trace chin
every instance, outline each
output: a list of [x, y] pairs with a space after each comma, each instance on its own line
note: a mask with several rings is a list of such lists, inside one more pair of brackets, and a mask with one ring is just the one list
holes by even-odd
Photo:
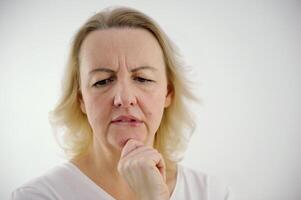
[[125, 135], [121, 137], [117, 137], [111, 144], [115, 147], [120, 150], [124, 149], [123, 148], [130, 139], [132, 139], [145, 143], [145, 137], [142, 135]]

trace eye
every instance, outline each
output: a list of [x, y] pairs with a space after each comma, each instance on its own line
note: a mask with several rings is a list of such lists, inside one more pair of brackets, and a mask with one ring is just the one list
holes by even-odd
[[114, 77], [112, 77], [98, 81], [92, 85], [94, 86], [92, 87], [96, 87], [99, 88], [97, 87], [102, 87], [107, 85], [113, 82], [114, 81]]
[[140, 77], [134, 77], [134, 81], [135, 80], [142, 83], [151, 82], [155, 82], [152, 80]]

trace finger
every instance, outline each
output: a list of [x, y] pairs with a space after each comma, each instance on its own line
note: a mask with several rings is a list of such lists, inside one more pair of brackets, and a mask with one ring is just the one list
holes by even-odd
[[140, 163], [138, 166], [143, 166], [143, 165], [147, 166], [151, 166], [152, 168], [156, 168], [161, 175], [164, 181], [166, 181], [166, 169], [164, 160], [161, 154], [155, 149], [150, 147], [143, 146], [134, 150], [127, 154], [127, 156], [122, 159], [122, 161], [123, 165], [128, 166], [137, 166], [137, 164]]
[[[152, 150], [147, 150], [147, 152], [142, 152], [138, 154], [137, 155], [138, 159], [140, 158], [144, 164], [146, 164], [159, 171], [157, 172], [160, 174], [161, 174], [163, 180], [166, 181], [166, 166], [163, 158], [161, 154], [156, 151]], [[135, 160], [135, 158], [130, 159], [133, 160]]]
[[137, 147], [133, 150], [132, 151], [127, 153], [127, 155], [122, 158], [125, 159], [134, 159], [136, 156], [136, 158], [143, 157], [147, 157], [143, 154], [153, 153], [151, 152], [157, 153], [159, 152], [155, 149], [151, 147], [145, 146], [140, 146], [138, 147]]
[[131, 140], [128, 140], [122, 150], [121, 154], [121, 158], [125, 157], [130, 153], [136, 149], [142, 146], [143, 146], [145, 145], [141, 142], [133, 139], [129, 139]]
[[[123, 160], [124, 162], [129, 161], [138, 160], [142, 159], [143, 160], [151, 160], [153, 161], [153, 165], [156, 166], [161, 169], [161, 168], [165, 168], [165, 165], [164, 160], [161, 154], [155, 149], [151, 147], [145, 146], [141, 146], [137, 147], [137, 145], [135, 149], [133, 149], [125, 155], [123, 156]], [[129, 149], [131, 148], [130, 146]]]
[[160, 173], [162, 176], [165, 182], [166, 180], [166, 167], [165, 162], [161, 154], [160, 153], [160, 158], [158, 162], [157, 161], [157, 165], [156, 165], [158, 169], [160, 172]]

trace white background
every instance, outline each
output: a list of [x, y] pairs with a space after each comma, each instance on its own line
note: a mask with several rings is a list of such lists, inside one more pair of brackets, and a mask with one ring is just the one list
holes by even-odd
[[58, 98], [61, 78], [72, 36], [79, 27], [87, 18], [103, 8], [113, 5], [127, 5], [138, 9], [155, 18], [180, 49], [187, 63], [192, 69], [191, 79], [198, 81], [196, 92], [202, 97], [204, 103], [197, 111], [198, 126], [183, 163], [218, 177], [223, 182], [231, 186], [233, 199], [244, 200], [301, 200], [301, 194], [301, 108], [300, 104], [301, 100], [301, 2], [292, 0], [274, 1], [204, 1], [187, 0], [183, 1], [101, 1], [23, 1], [1, 0], [0, 5], [0, 180], [0, 199], [8, 199], [11, 191], [16, 187], [63, 161], [63, 156], [56, 144], [48, 120], [48, 113], [54, 106]]

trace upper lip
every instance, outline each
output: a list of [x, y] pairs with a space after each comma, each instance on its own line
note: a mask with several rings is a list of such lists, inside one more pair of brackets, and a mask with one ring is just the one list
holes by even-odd
[[112, 122], [122, 122], [120, 121], [129, 122], [133, 121], [138, 122], [142, 122], [141, 120], [134, 116], [130, 115], [121, 115], [117, 117], [112, 120]]

